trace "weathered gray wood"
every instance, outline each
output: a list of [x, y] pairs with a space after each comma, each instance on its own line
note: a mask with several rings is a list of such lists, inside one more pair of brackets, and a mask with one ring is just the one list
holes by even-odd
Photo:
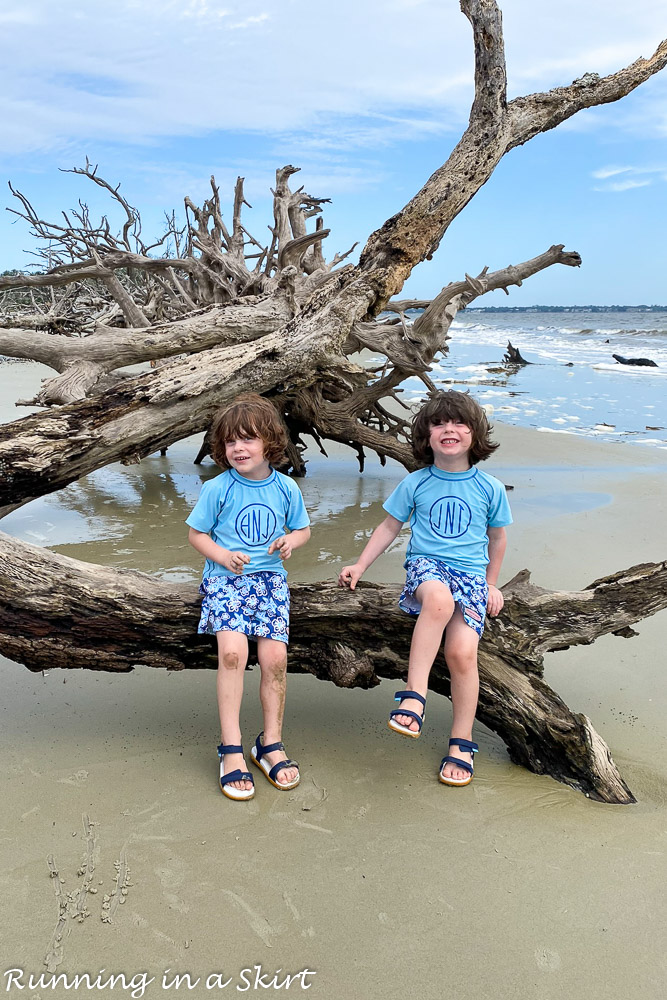
[[[551, 592], [532, 585], [526, 571], [504, 587], [505, 607], [499, 618], [490, 620], [479, 650], [481, 688], [478, 718], [503, 737], [513, 760], [540, 774], [547, 774], [604, 802], [628, 803], [635, 800], [612, 762], [610, 752], [587, 717], [572, 712], [542, 678], [545, 652], [593, 642], [598, 636], [623, 629], [667, 606], [667, 563], [641, 565], [599, 580], [582, 592]], [[16, 540], [0, 533], [0, 652], [34, 671], [56, 667], [125, 671], [138, 664], [174, 669], [215, 667], [215, 650], [211, 640], [196, 635], [199, 601], [195, 586], [166, 584], [144, 574], [83, 563]], [[397, 608], [398, 587], [361, 583], [355, 592], [341, 591], [333, 582], [292, 586], [291, 669], [305, 671], [344, 687], [377, 685], [379, 677], [404, 678], [413, 622]], [[449, 696], [449, 677], [440, 658], [431, 672], [430, 688]]]
[[102, 279], [112, 297], [118, 305], [126, 320], [128, 327], [140, 328], [144, 328], [150, 325], [150, 321], [145, 314], [119, 280], [115, 273], [110, 272]]
[[238, 351], [225, 347], [166, 365], [155, 372], [127, 380], [104, 395], [105, 405], [101, 408], [96, 399], [82, 401], [29, 416], [0, 428], [0, 515], [33, 497], [57, 490], [110, 461], [134, 462], [186, 436], [204, 430], [208, 425], [216, 408], [236, 396], [240, 387], [265, 393], [284, 377], [286, 353], [280, 351], [280, 343], [275, 337], [246, 345], [244, 362], [239, 364]]
[[100, 327], [86, 337], [58, 336], [38, 330], [0, 327], [0, 354], [11, 357], [35, 360], [59, 371], [76, 362], [92, 362], [104, 367], [105, 371], [184, 353], [197, 353], [210, 347], [243, 343], [258, 338], [283, 326], [290, 317], [283, 295], [264, 296], [244, 298], [241, 302], [195, 312], [178, 322], [155, 324], [141, 331]]
[[[556, 245], [532, 260], [447, 286], [415, 324], [422, 351], [396, 335], [393, 327], [377, 328], [378, 347], [396, 363], [394, 373], [368, 387], [365, 371], [334, 352], [344, 330], [339, 313], [340, 298], [349, 283], [356, 284], [354, 269], [342, 269], [319, 293], [319, 309], [307, 310], [275, 332], [245, 343], [242, 357], [236, 346], [212, 348], [170, 363], [156, 371], [128, 380], [104, 394], [103, 408], [95, 398], [0, 426], [0, 516], [35, 497], [54, 491], [112, 461], [135, 461], [188, 435], [205, 430], [215, 409], [242, 391], [281, 392], [292, 421], [311, 433], [400, 460], [408, 469], [415, 466], [406, 437], [408, 425], [379, 408], [376, 401], [390, 394], [409, 372], [424, 373], [438, 350], [444, 349], [448, 328], [458, 309], [489, 290], [505, 287], [555, 264], [579, 266], [580, 257]], [[94, 358], [98, 369], [82, 363], [45, 384], [40, 396], [81, 391], [121, 361], [200, 346], [207, 340], [247, 336], [251, 307], [241, 304], [218, 308], [213, 329], [201, 315], [145, 332], [139, 342], [122, 341], [121, 354], [112, 359], [114, 337], [99, 333], [85, 339], [58, 338], [36, 331], [29, 336], [41, 350], [41, 359], [56, 363], [57, 338], [68, 358]], [[278, 323], [291, 306], [278, 287], [276, 295], [262, 306], [257, 323]], [[346, 338], [345, 353], [352, 353], [363, 346], [363, 328]], [[320, 384], [325, 378], [334, 384], [325, 398]], [[373, 425], [362, 417], [369, 412], [376, 417]], [[12, 332], [0, 330], [0, 352], [4, 336]]]
[[0, 515], [37, 496], [56, 490], [93, 470], [116, 460], [133, 462], [209, 425], [214, 410], [246, 389], [266, 393], [280, 386], [284, 389], [312, 382], [328, 361], [320, 332], [329, 315], [331, 324], [336, 326], [336, 310], [331, 303], [348, 275], [341, 271], [326, 289], [330, 302], [299, 323], [298, 330], [291, 323], [278, 332], [244, 345], [242, 360], [236, 348], [222, 347], [172, 362], [156, 371], [124, 382], [104, 395], [103, 404], [96, 398], [60, 407], [0, 427]]

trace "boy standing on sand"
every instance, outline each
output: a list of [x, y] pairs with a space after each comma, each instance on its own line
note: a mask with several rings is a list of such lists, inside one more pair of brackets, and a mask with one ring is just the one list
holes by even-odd
[[255, 640], [261, 673], [260, 696], [265, 724], [251, 751], [251, 758], [273, 786], [281, 790], [293, 789], [299, 782], [298, 764], [287, 759], [281, 737], [285, 700], [290, 597], [284, 564], [294, 550], [307, 542], [310, 536], [309, 520], [300, 490], [292, 480], [271, 466], [283, 462], [288, 435], [272, 402], [255, 394], [246, 394], [217, 413], [212, 428], [212, 457], [225, 472], [204, 484], [198, 501], [187, 520], [190, 543], [207, 559], [200, 591], [203, 595], [199, 632], [216, 634], [218, 650], [217, 694], [221, 728], [220, 759], [220, 788], [226, 797], [239, 801], [254, 797], [253, 777], [245, 768], [239, 720], [249, 636]]
[[389, 728], [415, 740], [421, 734], [430, 671], [445, 631], [444, 653], [451, 680], [453, 715], [449, 746], [456, 754], [444, 756], [439, 769], [439, 781], [448, 785], [468, 785], [473, 779], [473, 755], [479, 748], [471, 739], [479, 688], [477, 649], [486, 614], [497, 615], [503, 607], [503, 595], [496, 586], [506, 546], [505, 528], [512, 520], [503, 483], [478, 469], [476, 463], [489, 457], [499, 446], [490, 439], [491, 428], [482, 407], [467, 393], [452, 391], [435, 394], [414, 417], [412, 428], [412, 445], [415, 458], [426, 467], [406, 476], [383, 505], [389, 515], [375, 530], [356, 564], [342, 568], [338, 583], [353, 590], [363, 574], [396, 538], [404, 522], [410, 521], [411, 534], [406, 557], [407, 580], [398, 605], [409, 614], [417, 617], [411, 645], [406, 689], [394, 695], [400, 707], [389, 714]]

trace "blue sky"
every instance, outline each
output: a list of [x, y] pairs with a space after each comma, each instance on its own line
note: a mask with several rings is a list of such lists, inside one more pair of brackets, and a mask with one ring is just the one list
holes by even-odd
[[[246, 177], [247, 229], [264, 242], [271, 217], [270, 187], [277, 167], [290, 162], [303, 168], [298, 178], [310, 194], [333, 199], [325, 209], [325, 223], [332, 231], [324, 249], [328, 257], [366, 239], [370, 232], [401, 207], [445, 159], [466, 125], [472, 91], [471, 29], [456, 0], [344, 0], [327, 6], [296, 0], [118, 0], [112, 5], [93, 0], [5, 0], [0, 17], [1, 110], [0, 175], [28, 196], [41, 217], [54, 220], [81, 197], [98, 213], [103, 203], [93, 185], [58, 169], [81, 165], [87, 155], [142, 213], [145, 234], [161, 231], [164, 209], [182, 210], [184, 194], [201, 203], [214, 173], [229, 207], [236, 175]], [[488, 183], [451, 227], [434, 260], [415, 269], [402, 294], [427, 298], [464, 274], [526, 260], [557, 242], [583, 254], [582, 269], [554, 268], [506, 295], [494, 292], [479, 305], [666, 303], [664, 235], [667, 222], [667, 70], [623, 101], [584, 113], [505, 157]], [[664, 0], [559, 0], [502, 0], [510, 97], [567, 83], [586, 72], [609, 73], [652, 51], [667, 33]], [[3, 211], [0, 215], [0, 268], [28, 266], [33, 245], [26, 224]], [[14, 204], [8, 187], [3, 205]]]

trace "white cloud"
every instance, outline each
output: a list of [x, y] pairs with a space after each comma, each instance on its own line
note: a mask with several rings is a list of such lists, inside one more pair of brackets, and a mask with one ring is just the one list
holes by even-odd
[[597, 169], [591, 173], [593, 178], [600, 180], [604, 180], [626, 174], [626, 179], [609, 183], [603, 186], [598, 186], [593, 189], [599, 191], [621, 192], [632, 189], [651, 185], [656, 177], [661, 180], [667, 179], [666, 167], [664, 165], [620, 166], [615, 165]]
[[614, 182], [604, 187], [597, 187], [593, 190], [608, 192], [621, 192], [650, 185], [651, 181], [647, 180], [642, 181], [630, 180], [625, 181]]
[[601, 168], [592, 172], [592, 176], [597, 179], [606, 179], [616, 175], [633, 171], [634, 167], [604, 167], [606, 168]]
[[231, 24], [230, 27], [232, 30], [243, 29], [250, 27], [257, 24], [261, 24], [270, 19], [270, 15], [265, 12], [255, 16], [249, 17], [242, 21]]
[[[395, 142], [418, 131], [460, 129], [467, 119], [472, 89], [472, 43], [470, 26], [454, 0], [338, 0], [335, 8], [294, 0], [119, 0], [111, 6], [73, 0], [65, 7], [48, 0], [27, 0], [3, 15], [0, 60], [5, 76], [2, 92], [8, 100], [0, 148], [7, 153], [27, 153], [75, 141], [141, 143], [170, 136], [194, 136], [218, 130], [313, 134], [324, 122], [330, 137], [340, 126], [340, 140], [365, 144]], [[561, 0], [557, 7], [528, 0], [502, 0], [511, 93], [526, 92], [565, 83], [587, 71], [610, 72], [653, 49], [664, 31], [664, 0], [586, 0]], [[647, 101], [641, 126], [654, 134], [665, 85], [659, 85]], [[598, 119], [587, 117], [587, 127], [594, 127]], [[617, 120], [609, 110], [603, 121]]]
[[229, 16], [231, 12], [225, 8], [219, 8], [213, 7], [205, 0], [191, 0], [185, 6], [182, 11], [181, 16], [201, 19], [220, 18]]

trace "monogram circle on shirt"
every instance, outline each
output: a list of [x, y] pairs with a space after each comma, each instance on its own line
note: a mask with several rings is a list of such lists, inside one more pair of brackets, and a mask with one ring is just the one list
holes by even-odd
[[431, 528], [437, 536], [444, 538], [455, 538], [464, 534], [470, 525], [472, 514], [470, 507], [464, 500], [454, 496], [446, 496], [440, 498], [433, 503], [429, 513], [429, 520]]
[[238, 535], [247, 545], [256, 546], [264, 544], [275, 534], [277, 523], [276, 515], [272, 509], [265, 504], [253, 503], [243, 508], [237, 516], [235, 523], [235, 528]]

